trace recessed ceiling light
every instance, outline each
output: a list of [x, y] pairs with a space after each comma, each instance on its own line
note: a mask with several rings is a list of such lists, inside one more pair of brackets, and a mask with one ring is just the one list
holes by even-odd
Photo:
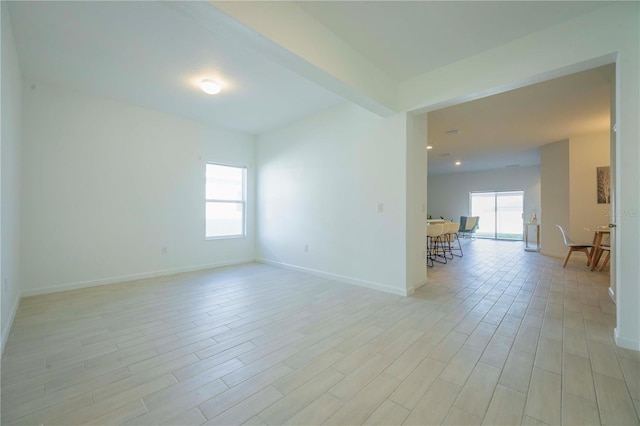
[[453, 130], [446, 131], [446, 134], [450, 136], [454, 135], [458, 135], [460, 132], [460, 130], [456, 129], [451, 129]]
[[426, 149], [429, 150], [430, 150], [434, 147], [431, 145], [427, 145]]
[[455, 164], [456, 166], [460, 166], [461, 165], [461, 161], [456, 161]]
[[212, 95], [217, 94], [221, 91], [221, 87], [220, 83], [214, 80], [209, 79], [205, 79], [201, 81], [200, 86], [203, 91], [208, 94]]

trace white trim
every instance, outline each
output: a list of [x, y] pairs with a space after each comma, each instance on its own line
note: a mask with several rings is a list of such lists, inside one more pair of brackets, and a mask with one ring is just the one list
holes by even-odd
[[205, 237], [206, 242], [207, 241], [217, 240], [236, 239], [245, 238], [248, 236], [245, 234], [239, 234], [237, 235], [223, 236], [209, 237]]
[[413, 289], [408, 290], [403, 290], [389, 286], [384, 284], [367, 281], [354, 278], [313, 269], [261, 258], [257, 258], [256, 261], [262, 263], [308, 273], [332, 280], [336, 280], [348, 284], [355, 285], [406, 297], [412, 293], [413, 293]]
[[16, 315], [21, 299], [20, 294], [16, 299], [10, 315], [9, 319], [7, 323], [2, 331], [1, 343], [0, 354], [3, 354], [6, 344], [8, 337], [10, 331]]
[[614, 328], [614, 334], [615, 342], [617, 346], [636, 351], [640, 351], [640, 342], [639, 340], [635, 340], [623, 338], [622, 339], [619, 335], [618, 328]]
[[427, 284], [428, 281], [425, 277], [425, 279], [413, 285], [413, 286], [410, 292], [409, 291], [409, 295], [414, 293], [415, 291], [416, 290]]
[[612, 287], [609, 287], [608, 290], [609, 295], [614, 304], [616, 304], [616, 300], [614, 291], [613, 291]]
[[209, 264], [170, 269], [112, 277], [94, 280], [63, 284], [47, 287], [29, 290], [22, 292], [21, 297], [25, 297], [59, 292], [64, 291], [117, 283], [162, 276], [207, 269], [211, 269], [220, 267], [253, 262], [254, 258], [244, 258]]
[[566, 252], [562, 253], [550, 252], [543, 249], [541, 249], [540, 253], [545, 256], [550, 257], [556, 258], [563, 259], [565, 258], [567, 253]]

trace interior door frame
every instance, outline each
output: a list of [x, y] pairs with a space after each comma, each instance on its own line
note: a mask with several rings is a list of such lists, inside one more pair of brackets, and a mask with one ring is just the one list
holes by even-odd
[[[617, 103], [616, 105], [618, 87], [617, 82], [617, 70], [618, 66], [617, 61], [614, 64], [613, 79], [610, 86], [610, 205], [608, 221], [610, 225], [616, 225], [616, 193], [618, 177], [618, 166], [617, 151], [618, 147], [617, 126]], [[616, 233], [617, 228], [615, 226], [610, 228], [610, 245], [609, 282], [609, 295], [614, 304], [617, 304], [616, 296], [617, 288], [616, 278], [617, 276], [617, 254]]]

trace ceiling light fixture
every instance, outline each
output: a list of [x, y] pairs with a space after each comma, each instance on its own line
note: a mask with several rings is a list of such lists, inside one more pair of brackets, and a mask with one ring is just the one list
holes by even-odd
[[460, 166], [461, 165], [461, 161], [456, 161], [455, 164], [456, 166]]
[[203, 91], [208, 94], [212, 95], [217, 94], [221, 91], [221, 87], [220, 83], [214, 80], [209, 79], [205, 79], [201, 81], [200, 86]]
[[430, 150], [434, 147], [431, 145], [427, 145], [426, 149], [429, 150]]

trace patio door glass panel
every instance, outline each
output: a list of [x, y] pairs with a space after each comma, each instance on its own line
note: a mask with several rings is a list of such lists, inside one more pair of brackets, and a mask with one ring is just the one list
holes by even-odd
[[496, 200], [494, 192], [471, 193], [471, 216], [479, 216], [479, 226], [476, 232], [476, 236], [480, 238], [495, 238], [496, 230]]
[[496, 239], [523, 240], [523, 194], [520, 190], [519, 192], [505, 192], [496, 194]]
[[524, 196], [523, 191], [507, 191], [497, 192], [475, 192], [471, 193], [471, 215], [480, 217], [479, 224], [479, 228], [476, 233], [477, 237], [484, 238], [515, 240], [523, 240], [523, 208]]

